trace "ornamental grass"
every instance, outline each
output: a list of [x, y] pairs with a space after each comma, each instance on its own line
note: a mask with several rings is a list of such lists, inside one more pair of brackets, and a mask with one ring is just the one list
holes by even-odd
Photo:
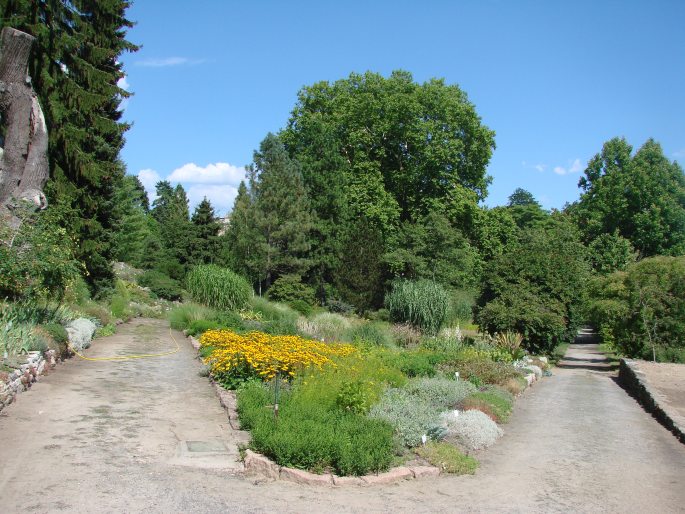
[[271, 380], [277, 376], [288, 379], [308, 368], [315, 367], [320, 369], [326, 365], [335, 366], [332, 358], [348, 356], [358, 351], [352, 346], [345, 344], [328, 344], [295, 336], [270, 335], [262, 332], [250, 332], [242, 335], [226, 330], [209, 330], [200, 337], [200, 346], [214, 348], [205, 361], [209, 364], [214, 375], [225, 387], [234, 388], [241, 383], [251, 379]]

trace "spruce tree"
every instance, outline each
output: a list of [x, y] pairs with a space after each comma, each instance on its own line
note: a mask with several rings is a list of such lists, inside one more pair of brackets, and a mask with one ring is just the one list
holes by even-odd
[[116, 187], [124, 175], [124, 168], [118, 157], [124, 142], [123, 134], [130, 127], [121, 121], [120, 102], [129, 94], [116, 84], [124, 75], [119, 58], [124, 51], [134, 51], [138, 48], [126, 40], [126, 30], [133, 25], [124, 16], [130, 2], [123, 0], [55, 0], [49, 1], [9, 0], [4, 4], [1, 23], [29, 33], [37, 38], [29, 67], [29, 72], [44, 109], [49, 135], [49, 159], [51, 179], [46, 189], [51, 205], [58, 207], [62, 215], [61, 223], [77, 241], [77, 258], [84, 263], [88, 282], [95, 291], [111, 284], [113, 250], [112, 239], [114, 227], [120, 222], [112, 216]]
[[[188, 264], [190, 250], [193, 243], [193, 231], [189, 216], [188, 200], [184, 189], [179, 183], [174, 189], [168, 181], [160, 181], [156, 186], [157, 197], [153, 203], [152, 215], [159, 225], [159, 231], [163, 245], [172, 259], [183, 268]], [[173, 278], [182, 279], [183, 272], [176, 271]]]
[[220, 229], [220, 224], [213, 208], [209, 200], [205, 197], [199, 205], [195, 209], [191, 219], [193, 227], [193, 243], [190, 249], [191, 253], [191, 260], [192, 264], [206, 264], [215, 262], [217, 260], [218, 242], [218, 233]]

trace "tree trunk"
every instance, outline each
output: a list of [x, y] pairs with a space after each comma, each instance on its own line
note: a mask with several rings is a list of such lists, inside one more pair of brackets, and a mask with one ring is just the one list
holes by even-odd
[[35, 38], [28, 34], [6, 26], [0, 34], [0, 108], [1, 122], [4, 127], [4, 142], [0, 162], [0, 213], [7, 214], [19, 199], [28, 200], [41, 209], [47, 206], [42, 189], [48, 178], [49, 171], [47, 158], [48, 138], [47, 129], [43, 113], [27, 73], [28, 61], [31, 47]]

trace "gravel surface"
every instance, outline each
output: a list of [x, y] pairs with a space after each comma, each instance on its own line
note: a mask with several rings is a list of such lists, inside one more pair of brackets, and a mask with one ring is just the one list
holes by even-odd
[[[235, 444], [227, 420], [207, 380], [196, 375], [200, 367], [189, 344], [176, 332], [183, 351], [168, 357], [117, 362], [94, 362], [73, 359], [62, 365], [0, 414], [0, 509], [3, 513], [28, 512], [207, 512], [513, 512], [681, 512], [685, 503], [685, 448], [617, 385], [592, 345], [573, 345], [554, 375], [537, 383], [518, 400], [504, 438], [488, 450], [475, 455], [482, 463], [477, 475], [411, 481], [390, 486], [323, 488], [249, 479], [236, 475]], [[137, 320], [120, 328], [120, 334], [95, 341], [87, 356], [156, 352], [175, 348], [164, 323], [152, 320]]]

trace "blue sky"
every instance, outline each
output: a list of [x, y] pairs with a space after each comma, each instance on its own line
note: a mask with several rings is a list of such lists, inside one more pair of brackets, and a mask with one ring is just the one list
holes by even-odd
[[125, 119], [132, 123], [122, 155], [130, 174], [138, 175], [150, 189], [159, 178], [184, 184], [193, 206], [207, 194], [221, 216], [231, 209], [243, 169], [266, 134], [283, 128], [301, 87], [322, 80], [334, 81], [355, 72], [374, 71], [387, 76], [394, 68], [410, 71], [419, 83], [436, 76], [458, 85], [469, 95], [484, 123], [496, 132], [496, 148], [487, 172], [494, 178], [485, 205], [502, 205], [517, 186], [530, 190], [545, 208], [559, 207], [578, 198], [577, 182], [588, 160], [613, 136], [624, 136], [637, 150], [650, 136], [661, 143], [668, 158], [685, 165], [685, 1], [670, 1], [517, 1], [493, 0], [431, 1], [329, 1], [135, 0], [127, 16], [138, 24], [127, 34], [130, 41], [143, 46], [139, 52], [122, 56], [127, 75], [124, 85], [135, 94], [126, 104]]

